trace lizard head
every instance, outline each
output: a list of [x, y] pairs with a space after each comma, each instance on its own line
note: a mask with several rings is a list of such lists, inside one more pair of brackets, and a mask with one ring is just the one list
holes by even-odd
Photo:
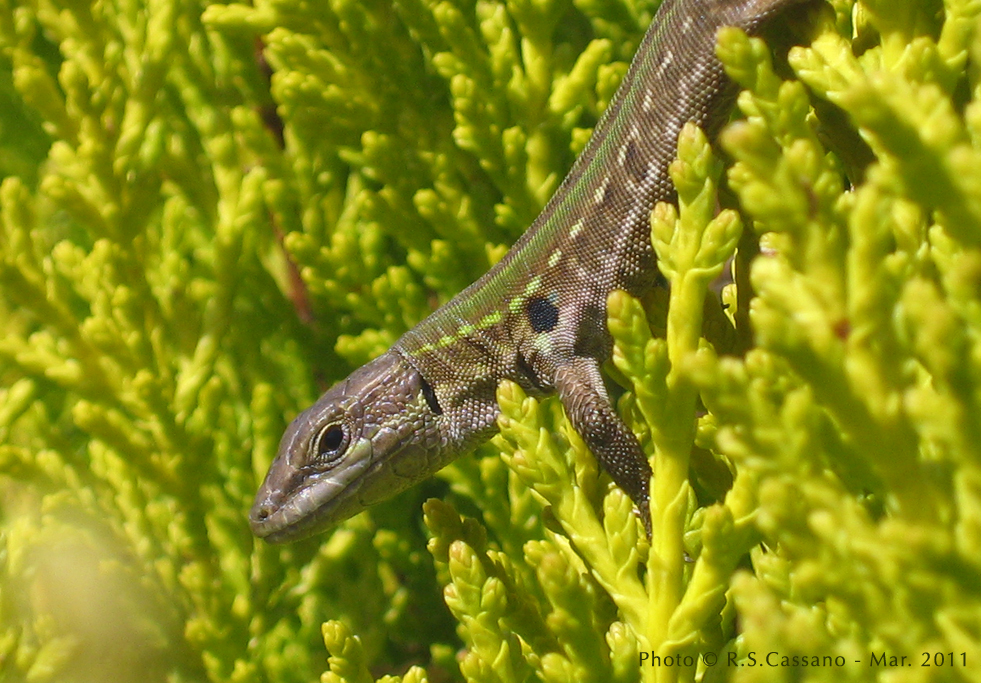
[[277, 454], [249, 512], [253, 533], [273, 543], [294, 540], [326, 530], [373, 504], [390, 497], [430, 475], [444, 465], [445, 440], [440, 435], [440, 409], [436, 396], [422, 375], [400, 355], [391, 350], [362, 367], [326, 392], [315, 404], [297, 416], [283, 435]]

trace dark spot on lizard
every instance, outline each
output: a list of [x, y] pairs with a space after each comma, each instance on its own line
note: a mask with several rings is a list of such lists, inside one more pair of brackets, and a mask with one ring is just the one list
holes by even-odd
[[[611, 339], [606, 330], [606, 308], [595, 305], [584, 305], [579, 308], [576, 325], [575, 338], [573, 345], [573, 354], [578, 357], [593, 358], [604, 358], [608, 357], [612, 347]], [[596, 330], [602, 330], [602, 334], [597, 334]]]
[[519, 353], [515, 361], [516, 368], [520, 375], [526, 382], [519, 382], [526, 391], [531, 390], [537, 393], [544, 393], [546, 389], [545, 385], [526, 358]]
[[559, 315], [559, 311], [555, 304], [543, 297], [534, 297], [527, 302], [526, 307], [526, 312], [532, 329], [537, 333], [548, 332], [554, 329], [558, 323]]
[[646, 178], [648, 171], [648, 166], [645, 162], [644, 155], [640, 153], [635, 140], [631, 139], [625, 144], [624, 160], [623, 167], [628, 174], [638, 182], [642, 182]]

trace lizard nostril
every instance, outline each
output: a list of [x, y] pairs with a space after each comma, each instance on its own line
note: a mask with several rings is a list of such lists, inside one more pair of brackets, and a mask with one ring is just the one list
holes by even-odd
[[250, 515], [253, 523], [260, 523], [264, 522], [272, 515], [273, 507], [268, 501], [263, 502], [263, 503], [255, 505]]

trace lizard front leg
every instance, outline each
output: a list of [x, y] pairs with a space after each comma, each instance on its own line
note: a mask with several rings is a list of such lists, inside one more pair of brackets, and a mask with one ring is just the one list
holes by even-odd
[[587, 446], [614, 481], [633, 500], [648, 536], [652, 534], [649, 504], [650, 496], [649, 491], [652, 472], [650, 465], [636, 437], [616, 413], [602, 379], [598, 361], [589, 357], [578, 357], [556, 368], [555, 387], [570, 421]]

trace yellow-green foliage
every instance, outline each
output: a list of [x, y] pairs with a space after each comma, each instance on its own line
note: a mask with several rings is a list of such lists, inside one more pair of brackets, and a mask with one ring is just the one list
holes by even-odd
[[[626, 388], [618, 406], [653, 458], [652, 540], [568, 425], [556, 400], [538, 403], [507, 382], [499, 389], [502, 434], [422, 486], [345, 523], [333, 534], [280, 549], [252, 540], [244, 516], [288, 419], [353, 367], [376, 354], [496, 260], [547, 200], [615, 89], [657, 3], [640, 0], [337, 0], [211, 5], [171, 0], [0, 0], [0, 679], [14, 681], [369, 681], [978, 680], [981, 676], [981, 7], [979, 0], [832, 0], [796, 9], [767, 35], [779, 54], [733, 30], [720, 35], [720, 56], [741, 88], [741, 119], [724, 130], [714, 155], [698, 129], [686, 128], [673, 172], [681, 207], [656, 207], [652, 237], [669, 289], [644, 306], [617, 292], [609, 298], [609, 325], [617, 346], [609, 370]], [[736, 272], [719, 305], [711, 287], [731, 261]]]

